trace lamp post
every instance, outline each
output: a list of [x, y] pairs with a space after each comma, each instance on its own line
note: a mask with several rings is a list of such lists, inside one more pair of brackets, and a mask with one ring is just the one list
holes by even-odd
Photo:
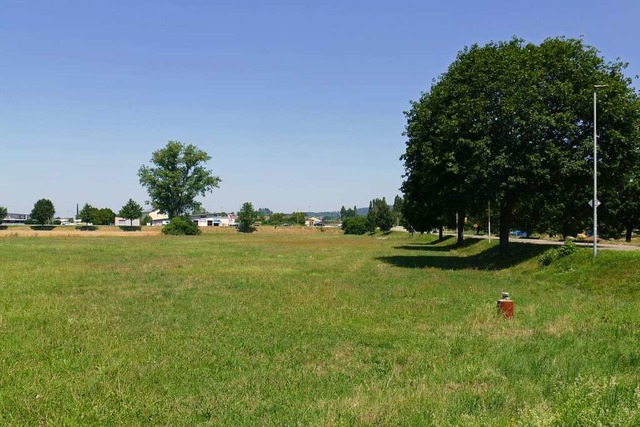
[[594, 117], [593, 126], [594, 130], [593, 165], [593, 198], [592, 202], [593, 208], [593, 257], [595, 258], [597, 255], [597, 210], [599, 203], [597, 199], [597, 89], [608, 86], [604, 84], [594, 85], [593, 99]]

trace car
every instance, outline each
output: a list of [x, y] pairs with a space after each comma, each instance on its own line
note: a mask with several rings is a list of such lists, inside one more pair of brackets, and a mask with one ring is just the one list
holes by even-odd
[[528, 237], [528, 234], [526, 232], [519, 230], [515, 229], [517, 230], [512, 230], [510, 233], [511, 236], [518, 237], [524, 237], [524, 238]]

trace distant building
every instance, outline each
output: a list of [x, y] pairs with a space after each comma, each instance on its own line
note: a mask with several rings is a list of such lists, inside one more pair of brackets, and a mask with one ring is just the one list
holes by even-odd
[[305, 220], [305, 224], [308, 226], [312, 226], [320, 224], [322, 224], [322, 219], [320, 218], [314, 217], [310, 217]]
[[229, 214], [226, 216], [217, 216], [208, 212], [203, 214], [193, 215], [190, 217], [193, 222], [200, 227], [226, 227], [235, 225], [235, 217], [233, 214]]
[[118, 226], [140, 226], [141, 222], [139, 218], [132, 221], [128, 219], [123, 218], [119, 217], [116, 217], [114, 221], [115, 225]]
[[[151, 221], [150, 225], [155, 226], [160, 226], [165, 225], [169, 223], [169, 216], [166, 214], [160, 214], [158, 210], [154, 211], [148, 212], [143, 212], [142, 217], [148, 216], [151, 217]], [[150, 224], [146, 224], [144, 225], [148, 225]]]
[[30, 218], [28, 214], [12, 213], [8, 213], [4, 219], [2, 219], [1, 223], [6, 224], [25, 224], [26, 221]]

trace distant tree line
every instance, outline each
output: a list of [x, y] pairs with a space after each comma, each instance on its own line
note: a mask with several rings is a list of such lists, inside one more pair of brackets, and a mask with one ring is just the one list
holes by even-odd
[[381, 232], [389, 232], [394, 225], [406, 225], [402, 215], [402, 198], [396, 195], [393, 206], [389, 206], [384, 197], [381, 199], [377, 198], [370, 201], [366, 216], [358, 216], [356, 206], [352, 209], [345, 209], [343, 205], [341, 209], [342, 228], [346, 234], [359, 234], [372, 233], [379, 229]]

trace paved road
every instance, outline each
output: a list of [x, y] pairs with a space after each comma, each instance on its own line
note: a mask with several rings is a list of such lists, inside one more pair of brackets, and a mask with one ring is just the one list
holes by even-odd
[[[538, 239], [533, 239], [510, 237], [509, 241], [513, 243], [539, 244], [544, 245], [553, 245], [560, 246], [565, 243], [561, 241]], [[623, 251], [636, 251], [640, 250], [639, 246], [615, 244], [602, 243], [598, 242], [598, 249], [616, 250]], [[593, 244], [589, 242], [575, 242], [576, 245], [582, 247], [587, 247], [592, 248]], [[464, 236], [477, 239], [488, 239], [488, 236], [466, 235]], [[497, 236], [492, 236], [492, 240], [498, 240]]]
[[[560, 246], [565, 243], [561, 241], [538, 239], [531, 239], [510, 237], [509, 241], [513, 243], [538, 244], [541, 245], [553, 245]], [[614, 244], [602, 243], [598, 243], [598, 249], [626, 251], [640, 251], [640, 246]], [[489, 236], [483, 235], [465, 235], [466, 238], [483, 239], [489, 239]], [[585, 242], [575, 242], [577, 246], [593, 248], [593, 244]], [[402, 227], [393, 227], [393, 231], [408, 231]], [[491, 240], [498, 240], [498, 236], [492, 236]], [[453, 234], [445, 234], [454, 236]]]

